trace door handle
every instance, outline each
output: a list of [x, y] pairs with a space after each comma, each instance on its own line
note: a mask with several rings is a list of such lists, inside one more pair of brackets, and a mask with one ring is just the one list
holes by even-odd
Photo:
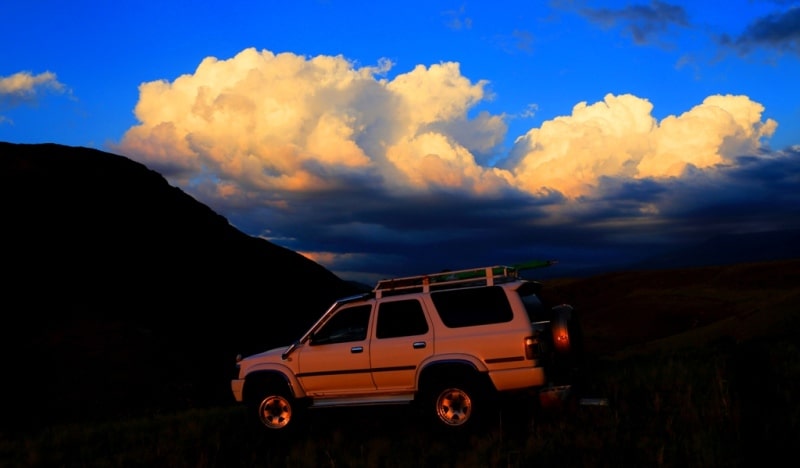
[[418, 341], [413, 343], [413, 348], [416, 349], [421, 349], [426, 348], [426, 342], [424, 341]]
[[356, 346], [351, 348], [351, 353], [362, 353], [363, 351], [363, 347], [361, 346]]

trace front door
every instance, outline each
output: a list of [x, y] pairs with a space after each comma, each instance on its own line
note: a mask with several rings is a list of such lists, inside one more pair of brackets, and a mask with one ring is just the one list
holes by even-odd
[[343, 307], [298, 350], [298, 379], [308, 395], [317, 397], [334, 396], [338, 394], [360, 392], [365, 393], [372, 392], [375, 388], [370, 370], [369, 335], [369, 327], [373, 304], [362, 304], [349, 307]]

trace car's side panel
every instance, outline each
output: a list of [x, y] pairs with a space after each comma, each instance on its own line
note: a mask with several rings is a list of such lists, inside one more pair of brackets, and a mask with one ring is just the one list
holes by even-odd
[[381, 340], [373, 345], [372, 352], [373, 379], [378, 390], [413, 390], [415, 386], [415, 379], [420, 363], [433, 354], [433, 332], [424, 335], [411, 337], [404, 337]]
[[541, 386], [545, 385], [547, 381], [543, 367], [528, 367], [522, 368], [489, 371], [489, 376], [496, 388], [503, 391], [508, 391]]

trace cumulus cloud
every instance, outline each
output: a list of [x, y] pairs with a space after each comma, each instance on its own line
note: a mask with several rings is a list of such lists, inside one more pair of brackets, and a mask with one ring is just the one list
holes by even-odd
[[[745, 155], [762, 162], [762, 141], [772, 135], [778, 123], [762, 119], [763, 107], [746, 96], [714, 95], [681, 114], [655, 120], [652, 103], [640, 96], [608, 94], [601, 102], [576, 104], [570, 114], [549, 120], [519, 136], [509, 154], [498, 154], [506, 129], [505, 116], [482, 113], [470, 118], [470, 110], [488, 97], [486, 81], [473, 81], [462, 75], [458, 63], [423, 64], [387, 80], [390, 61], [360, 68], [339, 55], [310, 57], [248, 49], [227, 60], [206, 58], [194, 72], [173, 80], [142, 83], [135, 113], [140, 123], [127, 131], [116, 149], [154, 169], [225, 216], [244, 231], [273, 239], [313, 258], [350, 265], [367, 256], [387, 271], [397, 271], [406, 255], [418, 258], [420, 249], [444, 255], [466, 249], [479, 257], [481, 241], [506, 246], [516, 256], [535, 256], [530, 244], [554, 253], [577, 239], [576, 226], [580, 226], [581, 245], [599, 244], [619, 234], [619, 226], [653, 240], [669, 235], [664, 220], [676, 215], [676, 186], [688, 194], [687, 181], [699, 182], [722, 201], [728, 187], [715, 185], [720, 180], [739, 186], [744, 180], [735, 177]], [[616, 251], [605, 246], [603, 255]]]
[[[67, 88], [57, 80], [56, 74], [48, 71], [35, 75], [28, 71], [24, 72], [19, 72], [9, 76], [0, 76], [0, 109], [16, 107], [20, 105], [28, 105], [35, 104], [42, 95], [48, 93], [61, 93], [68, 92]], [[0, 125], [4, 122], [11, 122], [11, 120], [0, 115]]]
[[[460, 74], [458, 63], [420, 66], [389, 81], [379, 77], [392, 63], [382, 62], [379, 66], [357, 68], [342, 57], [320, 56], [311, 58], [246, 49], [230, 60], [205, 59], [193, 74], [181, 76], [173, 82], [158, 81], [142, 84], [135, 114], [141, 124], [127, 131], [119, 148], [172, 177], [187, 181], [208, 176], [233, 184], [227, 195], [240, 196], [250, 191], [278, 190], [291, 192], [335, 190], [346, 179], [372, 177], [401, 190], [409, 186], [426, 187], [429, 182], [453, 176], [448, 160], [456, 158], [464, 179], [483, 179], [485, 171], [473, 164], [470, 151], [487, 152], [501, 141], [505, 128], [500, 119], [483, 115], [471, 121], [465, 118], [468, 110], [483, 99], [486, 82], [472, 83]], [[454, 140], [453, 133], [469, 128], [468, 148]], [[447, 174], [416, 171], [423, 162], [427, 169], [448, 170]], [[411, 147], [415, 156], [405, 156]]]
[[681, 116], [668, 116], [659, 123], [652, 116], [653, 105], [647, 100], [630, 95], [616, 96], [609, 94], [600, 102], [589, 105], [583, 102], [575, 106], [571, 115], [544, 122], [540, 128], [531, 130], [518, 140], [511, 163], [517, 186], [531, 193], [547, 188], [557, 190], [572, 198], [591, 194], [603, 177], [632, 179], [678, 177], [689, 167], [705, 168], [731, 163], [733, 157], [755, 151], [763, 138], [771, 136], [778, 124], [772, 120], [760, 121], [764, 107], [744, 96], [711, 96]]

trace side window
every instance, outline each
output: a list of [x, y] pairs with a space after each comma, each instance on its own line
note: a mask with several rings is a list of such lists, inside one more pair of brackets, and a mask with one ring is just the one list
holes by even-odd
[[431, 294], [432, 300], [443, 323], [450, 328], [455, 328], [507, 322], [513, 320], [513, 312], [503, 289], [497, 286], [436, 292]]
[[372, 306], [368, 304], [343, 309], [339, 311], [322, 327], [314, 334], [310, 344], [315, 345], [356, 341], [363, 341], [366, 337], [370, 314]]
[[386, 302], [380, 304], [378, 310], [376, 337], [380, 339], [398, 337], [419, 335], [427, 333], [429, 329], [425, 314], [419, 301], [415, 299], [411, 300], [405, 300]]

